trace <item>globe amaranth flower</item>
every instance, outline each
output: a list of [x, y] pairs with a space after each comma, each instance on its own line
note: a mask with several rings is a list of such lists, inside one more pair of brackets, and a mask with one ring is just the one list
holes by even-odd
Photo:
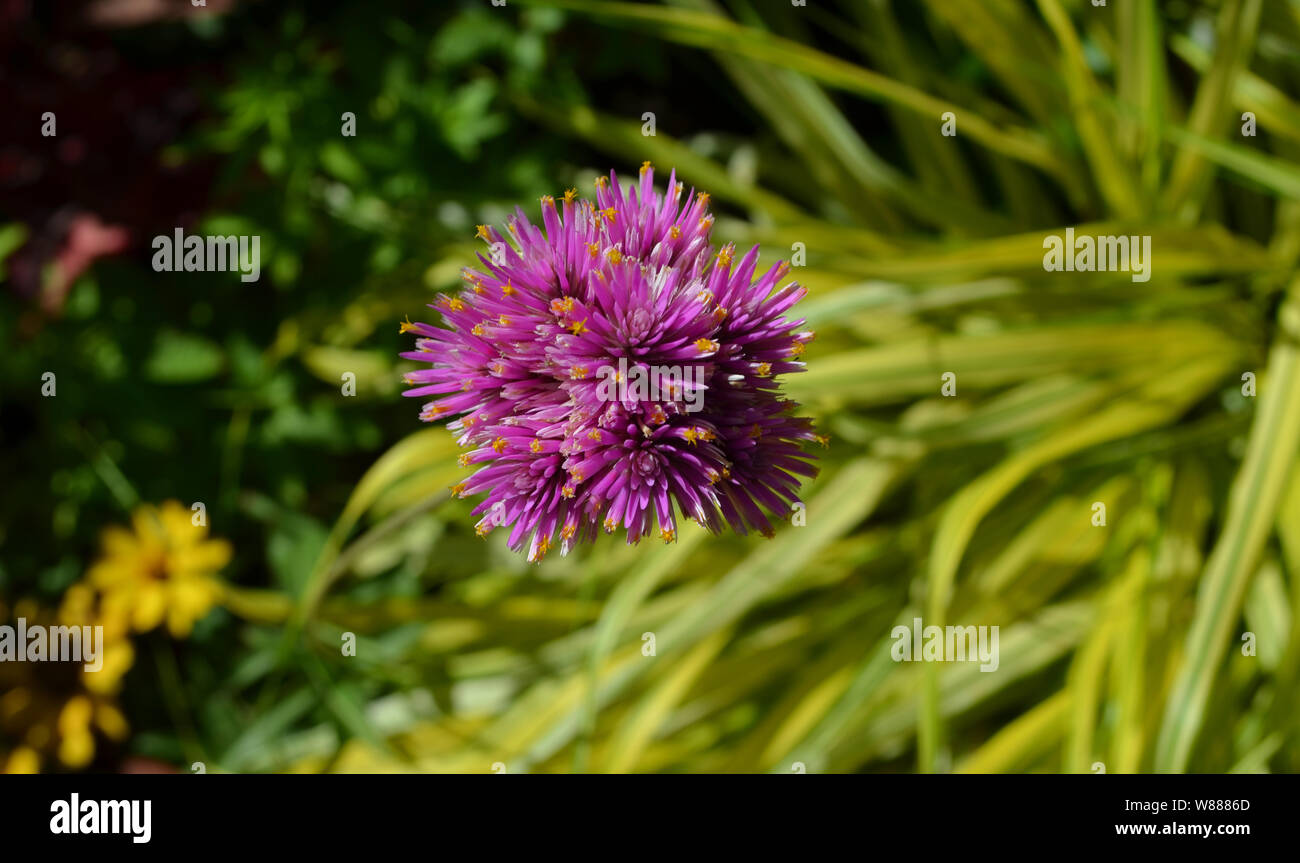
[[445, 326], [404, 322], [402, 332], [415, 332], [417, 349], [400, 356], [430, 366], [406, 375], [408, 397], [433, 397], [419, 413], [423, 421], [447, 420], [462, 447], [461, 465], [479, 469], [452, 490], [461, 496], [487, 494], [475, 509], [480, 536], [498, 527], [509, 529], [509, 546], [539, 561], [558, 536], [562, 550], [623, 527], [629, 543], [655, 531], [667, 542], [676, 539], [676, 510], [715, 533], [727, 526], [744, 535], [750, 528], [771, 536], [771, 513], [789, 513], [801, 480], [816, 474], [800, 444], [817, 438], [809, 420], [792, 416], [797, 405], [781, 397], [776, 376], [803, 370], [801, 355], [813, 335], [785, 315], [806, 291], [794, 283], [777, 287], [790, 268], [783, 261], [756, 277], [757, 246], [737, 260], [731, 244], [714, 250], [707, 193], [685, 197], [674, 172], [663, 195], [655, 191], [653, 168], [645, 162], [638, 181], [623, 191], [614, 173], [596, 180], [595, 201], [578, 198], [575, 190], [541, 199], [541, 225], [536, 225], [517, 207], [505, 234], [481, 225], [477, 235], [489, 245], [480, 269], [464, 269], [465, 290], [432, 303]]

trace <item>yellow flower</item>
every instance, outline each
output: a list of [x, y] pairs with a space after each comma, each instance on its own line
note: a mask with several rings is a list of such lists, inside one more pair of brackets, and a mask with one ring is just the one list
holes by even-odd
[[152, 629], [165, 622], [173, 637], [186, 638], [196, 621], [205, 615], [219, 599], [221, 589], [213, 575], [230, 561], [232, 551], [229, 542], [209, 538], [206, 524], [194, 525], [190, 511], [177, 501], [168, 501], [159, 506], [143, 505], [132, 514], [132, 530], [116, 527], [107, 528], [102, 537], [103, 557], [86, 573], [88, 582], [102, 593], [101, 610], [106, 620], [128, 620], [131, 629], [141, 633]]
[[68, 588], [63, 597], [58, 616], [60, 625], [102, 627], [102, 661], [98, 671], [82, 670], [82, 683], [90, 693], [110, 695], [115, 694], [120, 688], [122, 678], [133, 664], [134, 650], [129, 638], [129, 622], [124, 614], [110, 616], [104, 613], [99, 595], [86, 583], [80, 582]]
[[[36, 773], [51, 756], [67, 768], [80, 769], [89, 765], [95, 757], [97, 737], [119, 742], [127, 736], [128, 724], [112, 699], [102, 692], [89, 690], [87, 685], [96, 679], [96, 673], [86, 672], [81, 661], [0, 662], [0, 773]], [[29, 601], [18, 602], [11, 611], [0, 600], [0, 623], [11, 623], [21, 617], [33, 624], [48, 627], [56, 622], [53, 614]], [[105, 671], [110, 663], [105, 653]], [[105, 628], [105, 648], [109, 636]]]

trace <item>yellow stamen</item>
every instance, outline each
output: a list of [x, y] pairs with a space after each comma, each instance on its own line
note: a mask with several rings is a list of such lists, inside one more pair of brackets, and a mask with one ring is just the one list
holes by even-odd
[[491, 445], [493, 450], [499, 454], [503, 452], [507, 446], [507, 440], [503, 437], [497, 437]]
[[476, 236], [486, 241], [490, 239], [489, 230], [486, 225], [478, 225], [477, 227]]
[[676, 239], [680, 238], [681, 234], [681, 229], [676, 225], [672, 225], [669, 229], [669, 235], [671, 239]]
[[575, 188], [571, 188], [566, 190], [563, 197], [566, 204], [570, 204], [577, 198], [577, 191]]
[[671, 528], [663, 528], [660, 532], [661, 537], [665, 543], [672, 543], [675, 539], [675, 530]]
[[702, 353], [716, 352], [720, 345], [715, 341], [705, 338], [700, 338], [694, 343], [696, 348]]
[[571, 329], [575, 335], [581, 334], [582, 332], [586, 330], [585, 323], [586, 318], [569, 324], [569, 329]]
[[640, 170], [640, 174], [643, 175], [653, 167], [651, 161], [647, 160], [642, 163]]
[[543, 447], [542, 442], [538, 439], [534, 439], [530, 444], [530, 450], [534, 453], [538, 453], [542, 451]]

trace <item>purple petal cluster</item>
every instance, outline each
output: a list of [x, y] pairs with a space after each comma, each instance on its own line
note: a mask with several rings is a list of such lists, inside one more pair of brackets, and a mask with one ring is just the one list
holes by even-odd
[[[505, 234], [481, 225], [477, 235], [489, 245], [480, 269], [464, 269], [465, 291], [433, 303], [444, 324], [404, 323], [401, 330], [416, 333], [416, 350], [400, 356], [430, 365], [408, 375], [406, 397], [433, 397], [419, 413], [423, 421], [447, 420], [464, 451], [460, 464], [479, 469], [452, 490], [460, 496], [486, 494], [475, 510], [480, 536], [500, 527], [509, 530], [509, 546], [539, 561], [558, 536], [562, 550], [623, 527], [630, 543], [655, 531], [667, 542], [676, 539], [676, 511], [716, 533], [728, 524], [741, 535], [752, 529], [771, 536], [773, 520], [788, 516], [801, 480], [816, 473], [799, 443], [817, 439], [809, 420], [791, 415], [797, 405], [781, 397], [775, 376], [802, 370], [801, 354], [813, 335], [785, 315], [806, 291], [794, 283], [776, 287], [790, 268], [783, 261], [756, 278], [757, 246], [736, 261], [731, 244], [716, 251], [709, 239], [713, 223], [706, 193], [684, 195], [673, 172], [664, 195], [655, 192], [653, 167], [643, 164], [638, 183], [622, 190], [615, 174], [597, 179], [594, 203], [569, 190], [560, 200], [542, 197], [540, 226], [517, 207]], [[681, 369], [655, 397], [610, 386], [610, 369]]]

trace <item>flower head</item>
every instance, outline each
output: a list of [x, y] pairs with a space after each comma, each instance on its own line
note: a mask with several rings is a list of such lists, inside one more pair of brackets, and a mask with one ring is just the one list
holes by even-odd
[[205, 615], [220, 597], [220, 585], [212, 576], [230, 561], [232, 550], [225, 540], [209, 539], [206, 524], [195, 524], [190, 511], [177, 501], [168, 501], [159, 506], [143, 505], [132, 514], [133, 531], [114, 526], [103, 531], [103, 555], [87, 573], [88, 583], [101, 593], [100, 610], [108, 620], [126, 619], [135, 632], [149, 631], [165, 621], [174, 637], [187, 637], [196, 621]]
[[789, 269], [783, 262], [756, 277], [757, 246], [737, 260], [732, 246], [713, 249], [707, 193], [684, 195], [673, 172], [664, 195], [655, 191], [653, 168], [646, 163], [637, 182], [623, 191], [615, 175], [597, 178], [595, 200], [543, 197], [539, 226], [517, 208], [504, 233], [483, 225], [477, 234], [490, 246], [480, 269], [465, 268], [466, 290], [433, 303], [445, 326], [403, 323], [402, 330], [416, 333], [416, 349], [401, 356], [429, 366], [407, 375], [407, 397], [433, 397], [419, 414], [424, 421], [445, 420], [465, 450], [460, 462], [479, 469], [454, 489], [460, 495], [487, 494], [477, 508], [479, 534], [508, 527], [510, 546], [538, 561], [559, 535], [560, 548], [622, 528], [631, 543], [648, 534], [675, 539], [677, 511], [711, 530], [772, 532], [768, 511], [785, 513], [796, 499], [799, 478], [816, 475], [798, 444], [815, 439], [810, 421], [791, 415], [796, 405], [780, 396], [776, 375], [803, 370], [800, 354], [813, 335], [785, 315], [806, 291], [794, 283], [777, 287]]

